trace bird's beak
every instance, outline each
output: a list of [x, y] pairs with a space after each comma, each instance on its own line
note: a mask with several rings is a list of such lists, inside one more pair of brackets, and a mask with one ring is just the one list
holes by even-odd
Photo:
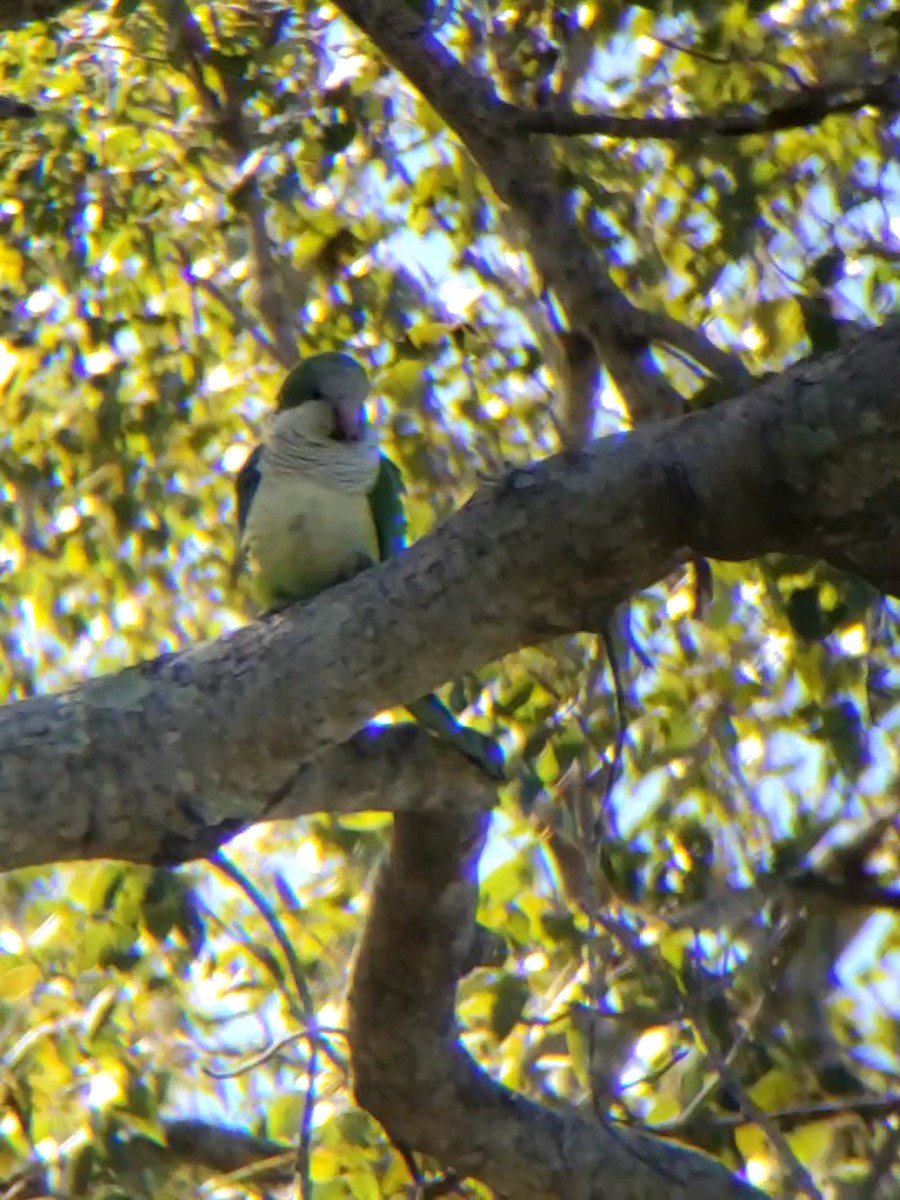
[[334, 403], [335, 413], [335, 440], [354, 442], [362, 440], [365, 427], [365, 407], [357, 401], [351, 400], [340, 400]]

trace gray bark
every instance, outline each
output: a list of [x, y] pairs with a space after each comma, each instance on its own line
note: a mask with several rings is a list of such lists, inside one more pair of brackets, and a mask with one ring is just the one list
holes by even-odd
[[735, 1179], [721, 1163], [681, 1146], [614, 1123], [597, 1121], [572, 1108], [553, 1111], [499, 1085], [470, 1058], [458, 1040], [454, 1015], [456, 982], [469, 958], [477, 896], [476, 868], [488, 819], [407, 815], [395, 819], [390, 854], [380, 870], [351, 985], [349, 1042], [357, 1098], [401, 1145], [411, 1145], [465, 1177], [478, 1177], [500, 1196], [526, 1200], [683, 1200], [749, 1200], [762, 1194]]
[[739, 359], [714, 345], [702, 334], [663, 314], [642, 311], [617, 287], [577, 219], [572, 195], [560, 186], [556, 160], [548, 138], [524, 134], [516, 109], [503, 103], [491, 78], [469, 69], [443, 46], [410, 6], [400, 0], [339, 0], [337, 7], [365, 33], [384, 57], [416, 87], [461, 141], [499, 200], [512, 212], [526, 248], [548, 287], [554, 290], [569, 324], [568, 336], [583, 336], [593, 345], [603, 366], [610, 372], [624, 396], [635, 423], [672, 415], [683, 410], [682, 399], [658, 368], [648, 351], [654, 343], [676, 347], [736, 388], [746, 387], [751, 376]]
[[772, 551], [808, 554], [856, 570], [885, 591], [900, 594], [900, 320], [894, 320], [826, 359], [801, 364], [736, 401], [594, 443], [586, 451], [556, 456], [482, 489], [457, 515], [399, 558], [282, 615], [250, 625], [231, 635], [91, 681], [60, 695], [36, 697], [0, 710], [0, 868], [100, 855], [151, 862], [203, 852], [208, 837], [265, 816], [347, 810], [351, 791], [359, 808], [373, 807], [372, 779], [391, 780], [392, 810], [421, 808], [445, 772], [441, 802], [457, 807], [487, 802], [478, 773], [429, 741], [417, 746], [429, 780], [404, 765], [407, 733], [335, 751], [374, 714], [529, 643], [600, 626], [615, 606], [695, 554], [741, 561]]

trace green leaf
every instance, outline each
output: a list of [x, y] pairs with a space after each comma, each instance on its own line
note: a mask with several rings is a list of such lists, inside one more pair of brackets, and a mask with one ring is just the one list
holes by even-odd
[[492, 989], [492, 1001], [490, 1015], [490, 1027], [498, 1042], [502, 1042], [512, 1031], [520, 1019], [530, 997], [530, 993], [527, 983], [519, 977], [508, 973], [502, 973]]
[[306, 1103], [305, 1093], [289, 1092], [277, 1096], [267, 1105], [266, 1128], [268, 1136], [277, 1141], [294, 1141], [298, 1137], [302, 1124]]

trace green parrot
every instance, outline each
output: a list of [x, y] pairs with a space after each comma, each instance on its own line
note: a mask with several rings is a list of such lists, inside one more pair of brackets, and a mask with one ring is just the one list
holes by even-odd
[[[374, 430], [367, 424], [365, 407], [370, 381], [361, 365], [345, 353], [329, 352], [306, 358], [291, 370], [281, 387], [265, 441], [252, 452], [237, 476], [236, 486], [240, 552], [254, 568], [260, 598], [268, 609], [307, 599], [404, 549], [406, 533], [402, 480], [397, 466], [380, 452]], [[497, 782], [505, 778], [503, 753], [494, 739], [463, 725], [433, 693], [405, 706], [422, 726], [456, 747]]]

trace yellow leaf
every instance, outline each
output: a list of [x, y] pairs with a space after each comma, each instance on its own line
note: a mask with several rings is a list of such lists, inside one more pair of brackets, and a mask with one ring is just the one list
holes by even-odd
[[408, 332], [408, 337], [411, 343], [418, 349], [428, 345], [433, 345], [443, 340], [452, 332], [453, 326], [439, 322], [419, 322], [411, 327]]
[[367, 832], [388, 827], [391, 823], [391, 817], [389, 813], [368, 812], [358, 814], [344, 815], [340, 816], [340, 824], [343, 829], [351, 830], [357, 832]]
[[684, 965], [685, 955], [695, 941], [695, 933], [691, 930], [677, 930], [662, 936], [659, 941], [659, 949], [665, 961], [677, 971], [681, 971]]
[[754, 1158], [769, 1158], [771, 1154], [768, 1141], [761, 1129], [756, 1124], [746, 1124], [738, 1127], [735, 1131], [735, 1142], [740, 1153], [746, 1162]]
[[795, 1101], [797, 1093], [797, 1078], [782, 1070], [774, 1069], [768, 1072], [749, 1089], [750, 1098], [766, 1112], [788, 1107]]
[[41, 982], [42, 974], [39, 967], [31, 962], [19, 962], [0, 970], [0, 998], [11, 1001], [19, 1000], [31, 995], [34, 988]]
[[800, 1162], [809, 1169], [813, 1169], [826, 1163], [834, 1138], [834, 1126], [826, 1122], [815, 1122], [797, 1129], [786, 1135], [789, 1145]]
[[647, 1114], [647, 1120], [650, 1125], [661, 1124], [674, 1120], [679, 1116], [682, 1107], [674, 1094], [661, 1094], [652, 1103]]

